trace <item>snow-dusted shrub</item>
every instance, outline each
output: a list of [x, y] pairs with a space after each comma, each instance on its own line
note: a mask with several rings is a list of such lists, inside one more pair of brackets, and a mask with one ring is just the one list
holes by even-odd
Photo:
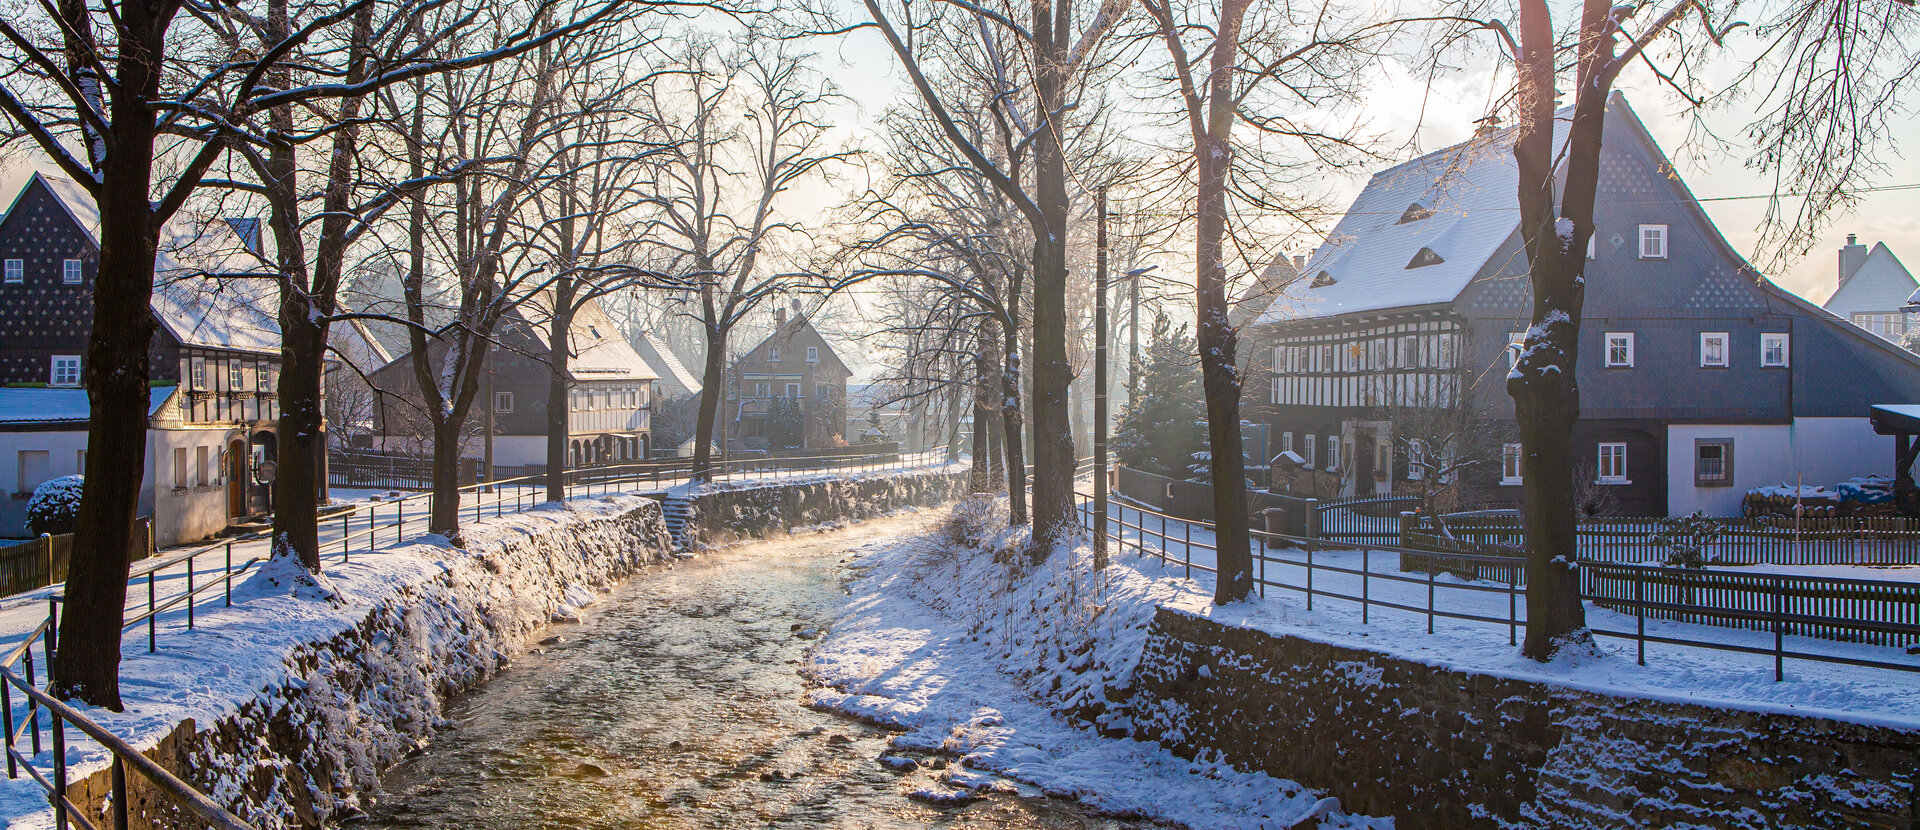
[[1717, 521], [1706, 516], [1703, 510], [1697, 510], [1684, 516], [1658, 520], [1663, 528], [1651, 538], [1654, 543], [1668, 549], [1667, 564], [1687, 568], [1701, 568], [1708, 564], [1704, 550], [1722, 535], [1721, 526]]
[[27, 506], [27, 521], [32, 533], [67, 534], [75, 531], [83, 487], [83, 477], [79, 475], [69, 475], [50, 479], [36, 487]]
[[940, 527], [940, 533], [947, 542], [956, 546], [975, 548], [983, 546], [988, 539], [1006, 527], [1007, 513], [1003, 502], [990, 496], [975, 494], [954, 505]]

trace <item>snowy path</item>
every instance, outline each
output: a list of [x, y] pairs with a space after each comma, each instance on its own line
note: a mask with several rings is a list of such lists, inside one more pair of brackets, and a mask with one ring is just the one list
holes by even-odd
[[555, 643], [526, 656], [447, 713], [456, 725], [434, 737], [426, 752], [390, 772], [365, 828], [458, 827], [479, 830], [560, 827], [574, 828], [799, 826], [812, 828], [927, 827], [1010, 828], [1119, 828], [1151, 825], [1092, 816], [1083, 806], [1002, 780], [1003, 791], [967, 805], [940, 806], [912, 799], [908, 793], [933, 787], [944, 760], [893, 748], [889, 730], [799, 705], [806, 683], [795, 669], [816, 635], [844, 602], [842, 559], [851, 546], [914, 532], [928, 521], [925, 513], [778, 541], [741, 544], [639, 575], [587, 610], [583, 624], [552, 626]]
[[[1646, 644], [1646, 666], [1639, 665], [1635, 640], [1602, 635], [1597, 658], [1544, 665], [1519, 657], [1513, 638], [1524, 635], [1525, 597], [1505, 583], [1400, 571], [1397, 553], [1331, 549], [1312, 553], [1312, 590], [1366, 598], [1367, 603], [1321, 595], [1307, 601], [1308, 555], [1304, 550], [1275, 548], [1256, 552], [1255, 578], [1265, 583], [1261, 601], [1209, 611], [1219, 621], [1386, 652], [1429, 664], [1529, 678], [1571, 686], [1665, 699], [1722, 703], [1733, 707], [1834, 717], [1859, 722], [1920, 728], [1920, 673], [1788, 659], [1783, 683], [1773, 679], [1773, 636], [1769, 632], [1648, 619], [1645, 623], [1647, 635], [1719, 643], [1763, 652], [1747, 653], [1659, 643]], [[1212, 592], [1214, 559], [1212, 531], [1168, 519], [1163, 542], [1159, 516], [1148, 516], [1144, 546], [1141, 531], [1126, 527], [1114, 550]], [[1920, 669], [1920, 654], [1895, 647], [1862, 645], [1789, 634], [1783, 641], [1786, 650], [1898, 663]], [[1920, 567], [1767, 566], [1741, 570], [1908, 581], [1920, 579]], [[1586, 604], [1587, 623], [1597, 629], [1633, 633], [1636, 617]], [[1115, 525], [1142, 523], [1132, 506], [1110, 506]], [[1430, 618], [1429, 606], [1476, 619]]]

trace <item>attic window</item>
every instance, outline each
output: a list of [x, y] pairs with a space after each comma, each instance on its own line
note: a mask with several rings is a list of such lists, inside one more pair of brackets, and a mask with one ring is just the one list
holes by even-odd
[[1429, 247], [1422, 247], [1414, 256], [1405, 268], [1413, 269], [1442, 263], [1446, 260]]
[[1323, 270], [1314, 275], [1310, 283], [1310, 288], [1317, 288], [1329, 286], [1334, 284], [1338, 281], [1330, 275], [1327, 271]]
[[596, 327], [589, 324], [588, 329], [591, 336], [598, 340], [601, 336]]
[[1433, 215], [1433, 211], [1415, 202], [1407, 208], [1396, 224], [1405, 224], [1429, 218]]

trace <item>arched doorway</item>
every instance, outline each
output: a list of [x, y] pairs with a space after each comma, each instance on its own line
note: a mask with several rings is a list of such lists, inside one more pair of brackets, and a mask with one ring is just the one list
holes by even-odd
[[[260, 471], [263, 464], [270, 462], [277, 464], [277, 437], [273, 432], [262, 430], [252, 434], [250, 441], [251, 445], [251, 462], [248, 468], [252, 471]], [[272, 510], [272, 483], [259, 483], [249, 488], [248, 513], [261, 513]]]
[[247, 501], [247, 488], [249, 477], [249, 458], [247, 442], [237, 437], [230, 441], [226, 453], [227, 466], [228, 514], [230, 518], [244, 516], [249, 513]]

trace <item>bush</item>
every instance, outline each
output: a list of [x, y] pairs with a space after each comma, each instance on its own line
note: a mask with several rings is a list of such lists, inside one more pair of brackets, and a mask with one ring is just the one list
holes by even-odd
[[1668, 550], [1667, 564], [1689, 568], [1700, 568], [1708, 564], [1703, 551], [1721, 536], [1720, 523], [1706, 516], [1703, 510], [1697, 510], [1687, 515], [1659, 520], [1663, 529], [1652, 537], [1652, 541]]
[[1006, 528], [1007, 519], [1006, 510], [994, 497], [976, 495], [963, 500], [954, 506], [940, 528], [942, 536], [950, 543], [958, 547], [975, 548], [982, 547], [993, 535]]
[[69, 475], [50, 479], [36, 487], [27, 506], [27, 518], [30, 531], [35, 534], [63, 534], [75, 532], [82, 492], [83, 477], [79, 475]]

